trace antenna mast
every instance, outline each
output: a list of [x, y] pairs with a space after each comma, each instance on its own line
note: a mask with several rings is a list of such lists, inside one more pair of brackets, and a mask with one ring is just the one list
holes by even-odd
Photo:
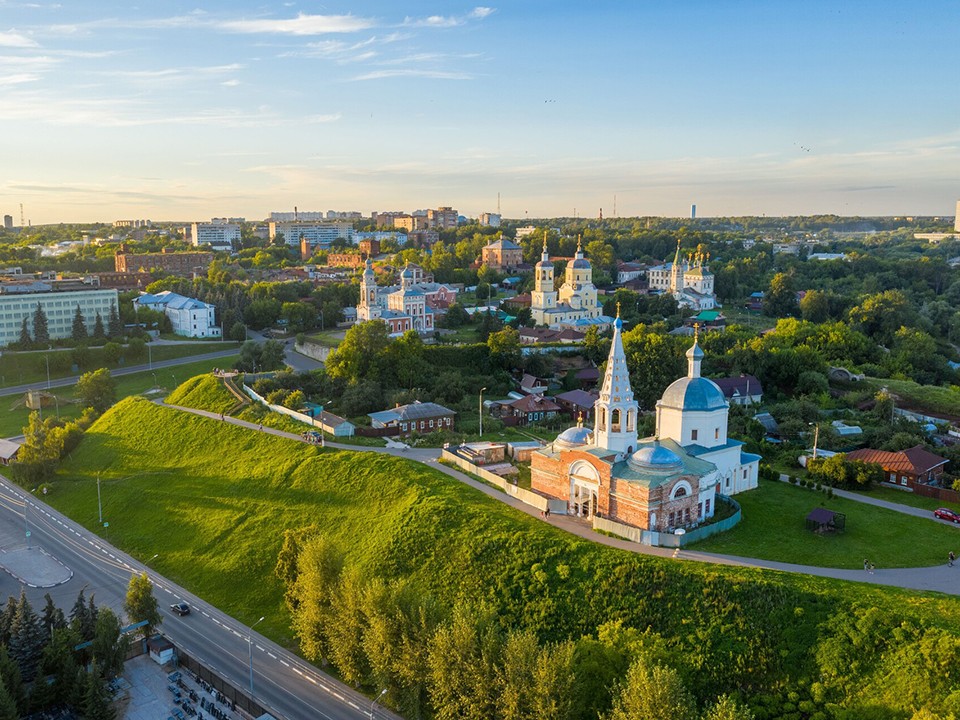
[[20, 203], [20, 211], [21, 229], [25, 228], [26, 226], [25, 220], [23, 203]]

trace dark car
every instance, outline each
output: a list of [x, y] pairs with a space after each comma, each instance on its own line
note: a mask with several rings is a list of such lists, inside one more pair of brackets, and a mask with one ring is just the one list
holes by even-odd
[[182, 602], [171, 605], [171, 610], [180, 616], [184, 616], [190, 614], [190, 608], [188, 604], [183, 602]]
[[933, 513], [936, 518], [949, 521], [955, 523], [960, 523], [960, 514], [948, 508], [939, 508]]

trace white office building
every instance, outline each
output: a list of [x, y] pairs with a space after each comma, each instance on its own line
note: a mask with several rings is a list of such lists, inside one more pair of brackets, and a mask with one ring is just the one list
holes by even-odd
[[172, 329], [175, 334], [188, 337], [207, 338], [221, 337], [221, 328], [216, 325], [215, 306], [168, 291], [155, 294], [144, 293], [134, 300], [135, 308], [143, 307], [155, 310], [162, 310], [171, 321]]
[[6, 283], [0, 290], [0, 347], [6, 346], [19, 340], [23, 319], [26, 318], [31, 338], [35, 338], [33, 323], [34, 314], [39, 304], [47, 318], [48, 333], [51, 339], [71, 338], [74, 316], [79, 306], [88, 334], [94, 331], [98, 312], [105, 328], [108, 324], [112, 309], [118, 306], [118, 291], [114, 289], [104, 289], [96, 288], [84, 289], [56, 290], [56, 282], [46, 281]]
[[321, 223], [307, 222], [278, 222], [270, 221], [268, 236], [272, 243], [278, 232], [282, 233], [285, 243], [290, 246], [299, 247], [303, 239], [312, 247], [319, 246], [329, 246], [334, 240], [342, 239], [354, 243], [354, 231], [351, 222], [325, 222]]
[[193, 223], [191, 227], [191, 241], [194, 246], [210, 245], [215, 251], [231, 251], [240, 244], [241, 238], [240, 226], [236, 223], [230, 222], [226, 219], [215, 218], [208, 223]]

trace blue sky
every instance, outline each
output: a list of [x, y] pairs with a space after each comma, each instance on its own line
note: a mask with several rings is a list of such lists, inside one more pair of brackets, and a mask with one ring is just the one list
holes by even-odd
[[451, 204], [467, 215], [496, 210], [497, 192], [506, 217], [613, 214], [624, 215], [687, 215], [693, 202], [701, 216], [749, 214], [952, 214], [960, 192], [960, 48], [954, 39], [960, 12], [955, 0], [904, 2], [551, 1], [528, 0], [482, 5], [441, 2], [155, 2], [136, 7], [120, 2], [0, 2], [0, 212], [19, 216], [19, 202], [34, 223], [138, 218], [191, 220], [231, 214], [260, 219], [273, 210], [407, 210]]

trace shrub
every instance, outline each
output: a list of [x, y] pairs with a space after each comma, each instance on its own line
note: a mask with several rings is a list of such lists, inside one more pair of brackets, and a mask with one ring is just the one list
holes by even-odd
[[794, 476], [789, 476], [788, 481], [789, 479], [789, 483], [794, 484], [798, 483], [797, 482], [797, 478]]

